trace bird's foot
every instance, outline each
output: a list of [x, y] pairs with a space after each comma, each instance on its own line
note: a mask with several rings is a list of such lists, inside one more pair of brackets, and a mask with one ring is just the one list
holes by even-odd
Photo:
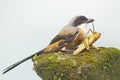
[[61, 52], [72, 53], [73, 53], [74, 50], [61, 50]]

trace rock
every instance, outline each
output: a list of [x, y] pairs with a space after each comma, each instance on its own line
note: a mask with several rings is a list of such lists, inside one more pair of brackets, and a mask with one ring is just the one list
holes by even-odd
[[88, 51], [84, 51], [78, 55], [76, 56], [71, 55], [73, 54], [64, 53], [60, 52], [47, 54], [42, 54], [33, 58], [34, 65], [34, 69], [38, 75], [39, 76], [44, 80], [120, 80], [120, 50], [119, 50], [115, 48], [109, 48], [101, 47], [99, 52], [93, 49], [91, 49]]

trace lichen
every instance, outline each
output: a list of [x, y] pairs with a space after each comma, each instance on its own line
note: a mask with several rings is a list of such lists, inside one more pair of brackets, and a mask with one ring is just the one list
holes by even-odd
[[44, 80], [120, 80], [120, 61], [120, 50], [119, 50], [115, 48], [109, 47], [111, 48], [100, 47], [100, 51], [97, 51], [93, 49], [91, 49], [88, 51], [84, 51], [78, 55], [76, 56], [72, 56], [74, 55], [60, 52], [46, 54], [42, 54], [38, 56], [33, 59], [34, 64], [34, 68], [37, 74]]

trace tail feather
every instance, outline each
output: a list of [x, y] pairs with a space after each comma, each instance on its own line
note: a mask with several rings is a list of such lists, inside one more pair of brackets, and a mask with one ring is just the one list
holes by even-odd
[[[27, 57], [15, 63], [8, 67], [3, 70], [3, 74], [4, 74], [16, 67], [22, 63], [32, 58], [35, 54], [38, 55], [44, 52], [44, 53], [48, 52], [44, 50], [48, 49], [46, 48], [38, 52]], [[53, 53], [54, 52], [61, 50], [60, 49], [66, 45], [65, 41], [63, 44], [52, 50]], [[47, 51], [50, 52], [51, 52], [51, 51]], [[53, 43], [53, 45], [54, 45], [54, 44]]]
[[38, 54], [42, 53], [43, 50], [40, 51], [27, 57], [15, 63], [8, 67], [3, 70], [3, 74], [4, 74], [16, 67], [22, 63], [32, 58], [35, 54], [40, 55]]

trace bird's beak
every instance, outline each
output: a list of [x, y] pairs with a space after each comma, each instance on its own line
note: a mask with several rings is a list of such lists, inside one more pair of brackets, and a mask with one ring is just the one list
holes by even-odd
[[94, 19], [89, 19], [85, 22], [90, 23], [94, 21]]

